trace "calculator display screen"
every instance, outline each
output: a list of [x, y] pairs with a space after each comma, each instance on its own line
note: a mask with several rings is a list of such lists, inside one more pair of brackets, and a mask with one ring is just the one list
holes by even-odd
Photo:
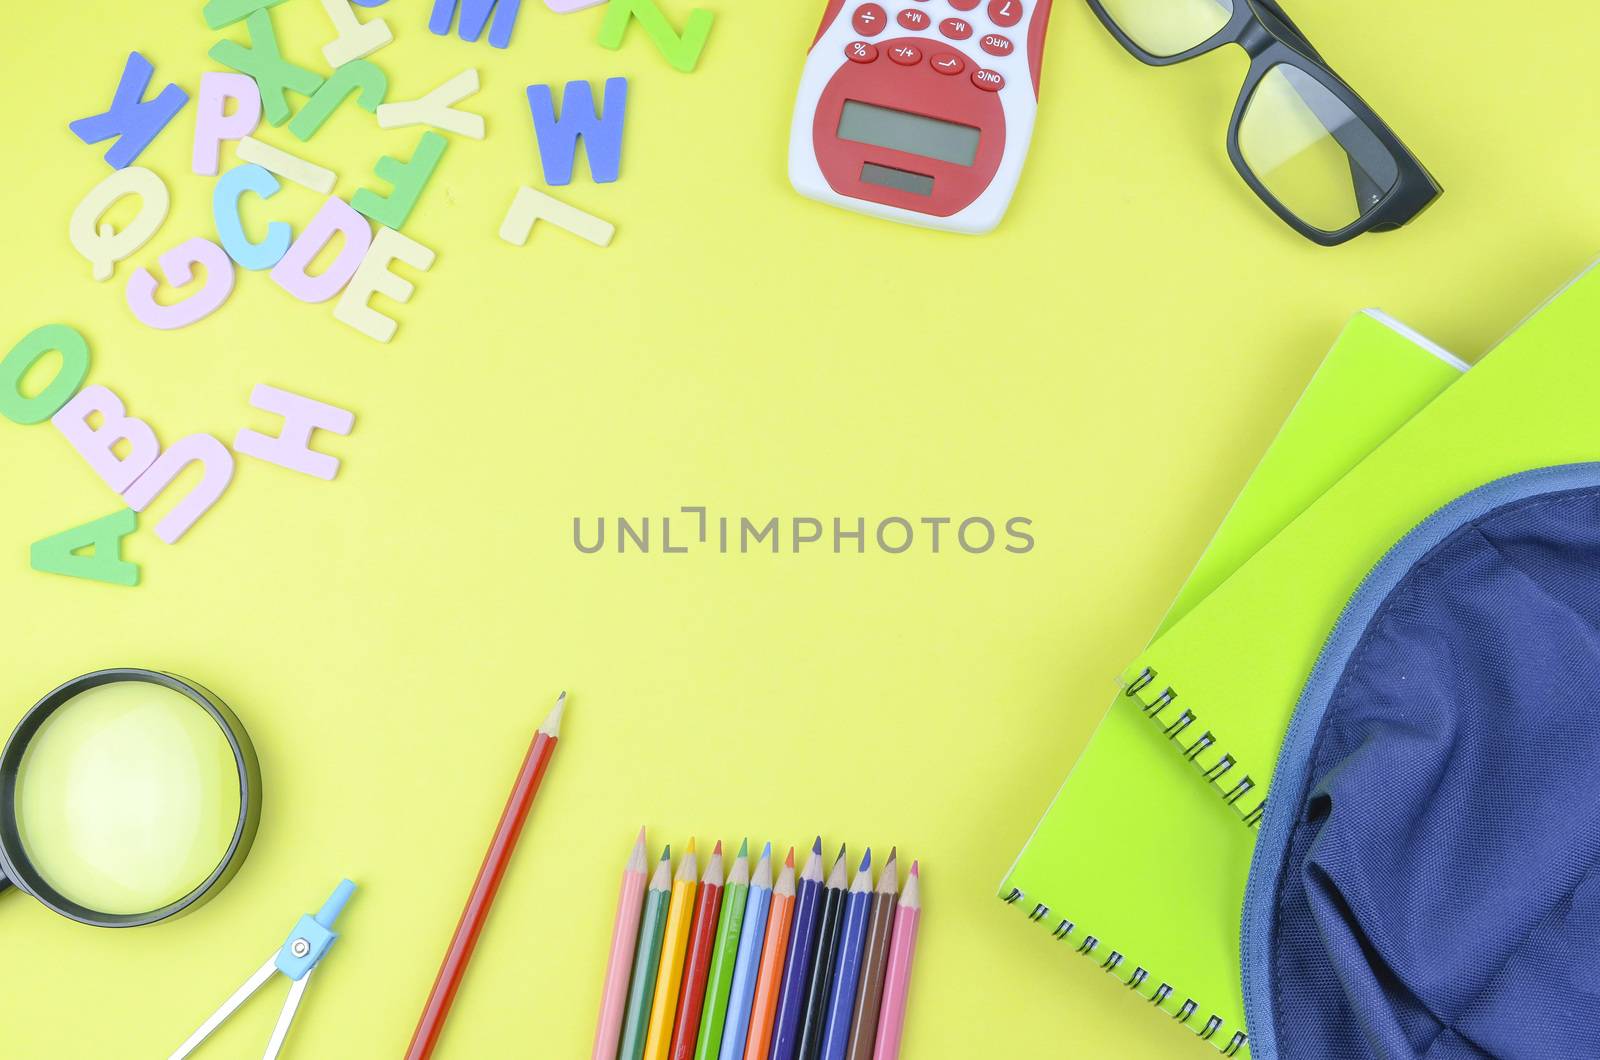
[[960, 165], [971, 165], [976, 158], [980, 134], [977, 128], [847, 99], [843, 105], [837, 135], [842, 139], [905, 152]]

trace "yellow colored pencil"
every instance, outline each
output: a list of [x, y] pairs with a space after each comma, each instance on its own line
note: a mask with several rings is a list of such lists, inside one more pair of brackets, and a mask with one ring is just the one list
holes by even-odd
[[659, 969], [646, 1037], [642, 1060], [667, 1060], [670, 1050], [677, 1004], [685, 961], [697, 886], [697, 862], [694, 839], [690, 839], [675, 875], [668, 910]]

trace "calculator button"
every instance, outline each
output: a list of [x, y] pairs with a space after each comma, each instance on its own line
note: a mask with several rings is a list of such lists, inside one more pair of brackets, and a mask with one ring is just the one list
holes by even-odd
[[887, 23], [887, 15], [883, 7], [876, 3], [865, 3], [858, 7], [853, 14], [852, 23], [856, 32], [864, 36], [875, 36], [883, 30]]
[[870, 43], [862, 41], [856, 41], [847, 45], [845, 49], [845, 55], [852, 62], [864, 64], [874, 62], [878, 57], [878, 50], [876, 46]]
[[942, 52], [933, 56], [930, 60], [930, 65], [939, 73], [952, 76], [961, 73], [965, 67], [965, 62], [961, 56], [953, 52]]
[[990, 55], [1003, 56], [1011, 54], [1014, 49], [1014, 45], [1010, 39], [1000, 34], [987, 34], [980, 41], [980, 47]]
[[1021, 0], [989, 0], [987, 13], [991, 21], [1000, 27], [1010, 27], [1016, 25], [1021, 19], [1023, 13]]
[[968, 21], [958, 18], [947, 18], [941, 22], [939, 27], [940, 31], [945, 37], [955, 40], [964, 40], [972, 36], [972, 26]]
[[950, 8], [960, 11], [969, 11], [975, 9], [982, 0], [948, 0]]
[[897, 19], [900, 26], [910, 30], [918, 30], [926, 28], [930, 23], [930, 18], [925, 12], [919, 9], [907, 9], [899, 12]]
[[979, 69], [972, 74], [972, 83], [983, 91], [996, 92], [1003, 88], [1005, 83], [1004, 77], [996, 71], [985, 69]]
[[914, 45], [906, 43], [901, 43], [888, 48], [888, 56], [894, 63], [904, 66], [915, 66], [922, 60], [922, 51]]

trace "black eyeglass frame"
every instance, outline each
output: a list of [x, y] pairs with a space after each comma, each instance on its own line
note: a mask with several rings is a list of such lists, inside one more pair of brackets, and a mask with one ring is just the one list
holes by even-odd
[[[1337, 246], [1369, 231], [1393, 231], [1415, 218], [1443, 192], [1442, 187], [1376, 112], [1332, 70], [1274, 0], [1233, 0], [1234, 10], [1228, 22], [1211, 37], [1187, 50], [1168, 56], [1155, 55], [1138, 45], [1105, 9], [1101, 0], [1087, 0], [1099, 20], [1128, 52], [1149, 66], [1165, 67], [1192, 59], [1231, 44], [1237, 44], [1250, 56], [1250, 66], [1227, 130], [1227, 151], [1240, 176], [1273, 212], [1302, 236], [1322, 246]], [[1264, 77], [1278, 65], [1288, 65], [1317, 81], [1356, 116], [1390, 154], [1397, 167], [1397, 177], [1380, 202], [1364, 211], [1350, 224], [1331, 233], [1304, 221], [1275, 197], [1245, 161], [1238, 136], [1249, 103]]]

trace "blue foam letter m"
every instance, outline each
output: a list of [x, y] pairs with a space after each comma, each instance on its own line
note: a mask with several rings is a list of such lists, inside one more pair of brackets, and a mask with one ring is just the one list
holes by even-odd
[[586, 81], [571, 81], [564, 86], [560, 118], [556, 115], [551, 87], [547, 85], [529, 85], [527, 93], [546, 183], [555, 186], [570, 185], [579, 137], [584, 140], [591, 175], [597, 183], [615, 182], [618, 178], [627, 95], [627, 78], [613, 77], [604, 84], [603, 114], [596, 111], [591, 85]]
[[518, 14], [521, 0], [435, 0], [427, 28], [437, 35], [448, 35], [459, 7], [460, 11], [459, 34], [462, 40], [472, 42], [479, 40], [492, 14], [493, 22], [489, 34], [489, 43], [494, 47], [503, 49], [508, 46]]

